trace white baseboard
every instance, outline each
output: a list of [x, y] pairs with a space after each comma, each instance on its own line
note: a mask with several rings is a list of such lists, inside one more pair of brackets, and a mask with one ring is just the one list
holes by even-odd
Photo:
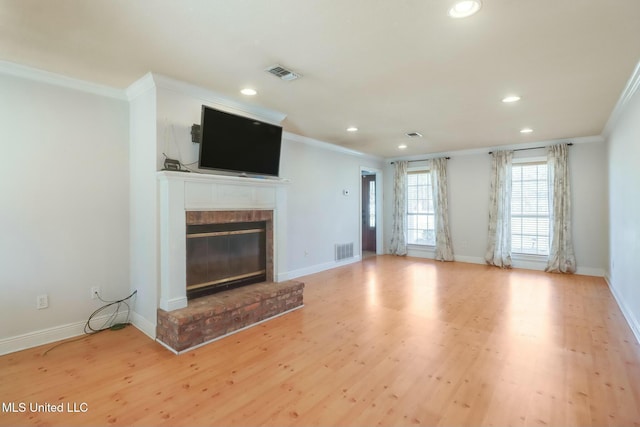
[[468, 256], [462, 255], [454, 255], [454, 261], [469, 263], [476, 264], [485, 265], [486, 261], [481, 257]]
[[320, 264], [315, 265], [308, 267], [283, 273], [277, 275], [277, 281], [282, 281], [291, 280], [303, 276], [320, 272], [339, 267], [354, 263], [361, 261], [361, 256], [359, 255], [352, 258], [340, 261], [336, 261]]
[[[512, 260], [514, 268], [526, 269], [540, 271], [544, 271], [546, 267], [546, 261], [537, 260], [526, 256], [513, 256]], [[605, 277], [605, 271], [603, 268], [585, 267], [578, 266], [576, 274], [599, 277]], [[433, 250], [427, 249], [419, 249], [411, 248], [407, 251], [409, 256], [419, 257], [423, 258], [434, 259], [435, 253]], [[478, 264], [486, 264], [484, 258], [471, 256], [459, 255], [454, 255], [454, 261]]]
[[160, 304], [160, 308], [166, 311], [171, 311], [184, 308], [188, 306], [188, 301], [186, 296], [180, 297], [169, 299], [162, 299], [161, 297]]
[[630, 328], [638, 343], [640, 344], [640, 321], [634, 316], [633, 312], [629, 309], [624, 300], [613, 285], [610, 276], [606, 273], [604, 277], [613, 296], [615, 300]]
[[409, 245], [407, 248], [407, 256], [414, 257], [430, 259], [435, 259], [435, 248], [430, 246], [425, 247]]
[[601, 277], [605, 277], [605, 271], [603, 268], [583, 267], [578, 266], [577, 269], [576, 274], [583, 275]]
[[135, 312], [132, 312], [131, 321], [132, 325], [149, 337], [154, 340], [156, 339], [156, 324], [149, 321], [145, 318]]
[[[0, 339], [0, 355], [3, 355], [27, 349], [70, 338], [83, 335], [86, 320], [57, 326], [7, 338]], [[104, 315], [93, 318], [92, 323], [93, 326], [109, 319], [112, 315]], [[126, 312], [119, 312], [118, 316], [122, 315], [126, 316]]]

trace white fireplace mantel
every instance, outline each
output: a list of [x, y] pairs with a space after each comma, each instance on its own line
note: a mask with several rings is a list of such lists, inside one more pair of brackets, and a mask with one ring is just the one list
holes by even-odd
[[286, 187], [289, 181], [282, 179], [258, 178], [165, 171], [161, 171], [157, 173], [159, 193], [160, 258], [160, 285], [159, 308], [169, 311], [187, 307], [186, 286], [186, 211], [239, 210], [273, 210], [274, 224], [274, 280], [277, 280], [280, 270], [280, 251], [285, 248], [277, 243], [286, 241], [285, 235]]

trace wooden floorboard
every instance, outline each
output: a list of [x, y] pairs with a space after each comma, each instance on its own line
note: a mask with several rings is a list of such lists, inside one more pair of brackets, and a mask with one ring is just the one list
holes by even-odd
[[[0, 413], [0, 425], [227, 426], [397, 426], [401, 425], [502, 426], [640, 426], [640, 348], [603, 279], [577, 275], [561, 275], [523, 270], [504, 271], [493, 267], [461, 263], [441, 263], [423, 259], [378, 256], [351, 265], [300, 278], [305, 282], [305, 307], [184, 354], [178, 357], [133, 328], [105, 332], [56, 347], [43, 356], [49, 345], [0, 357], [0, 397], [4, 411]], [[30, 412], [30, 404], [62, 405], [66, 412]], [[25, 404], [26, 412], [8, 412], [8, 403]], [[66, 406], [82, 408], [87, 412], [68, 413]]]

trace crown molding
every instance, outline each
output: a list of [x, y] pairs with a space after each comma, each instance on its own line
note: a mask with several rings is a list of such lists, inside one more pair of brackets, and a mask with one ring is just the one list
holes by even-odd
[[483, 154], [488, 154], [489, 151], [504, 150], [529, 149], [540, 147], [543, 148], [551, 145], [563, 143], [583, 144], [588, 143], [602, 143], [606, 139], [601, 135], [596, 135], [592, 136], [555, 139], [530, 142], [518, 144], [490, 146], [480, 148], [452, 151], [425, 154], [401, 157], [385, 158], [385, 162], [391, 162], [403, 160], [413, 161], [422, 160], [444, 157], [465, 156]]
[[278, 111], [258, 106], [245, 103], [202, 87], [174, 79], [160, 74], [152, 73], [147, 73], [142, 77], [127, 88], [126, 93], [128, 99], [131, 100], [152, 88], [168, 90], [194, 98], [200, 99], [202, 103], [217, 109], [267, 122], [278, 125], [286, 118], [286, 114]]
[[285, 131], [282, 138], [292, 141], [308, 145], [327, 150], [360, 157], [380, 162], [384, 160], [384, 158], [354, 150], [312, 138], [303, 136]]
[[0, 60], [0, 73], [7, 75], [62, 87], [80, 91], [87, 93], [126, 101], [127, 97], [124, 90], [111, 87], [73, 78], [59, 74], [6, 61]]
[[640, 87], [640, 62], [638, 62], [619, 98], [608, 120], [603, 129], [602, 134], [607, 139], [623, 112], [629, 100], [633, 97]]
[[156, 87], [153, 77], [152, 73], [148, 73], [143, 76], [127, 87], [125, 91], [126, 95], [128, 101], [132, 101], [144, 93]]

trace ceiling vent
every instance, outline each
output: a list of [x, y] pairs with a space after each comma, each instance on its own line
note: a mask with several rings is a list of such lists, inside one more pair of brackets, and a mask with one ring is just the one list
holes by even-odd
[[286, 68], [280, 65], [276, 64], [267, 68], [266, 71], [275, 76], [285, 81], [291, 81], [299, 78], [301, 75]]
[[409, 132], [411, 133], [406, 133], [406, 137], [407, 136], [411, 138], [416, 138], [424, 136], [418, 132]]

